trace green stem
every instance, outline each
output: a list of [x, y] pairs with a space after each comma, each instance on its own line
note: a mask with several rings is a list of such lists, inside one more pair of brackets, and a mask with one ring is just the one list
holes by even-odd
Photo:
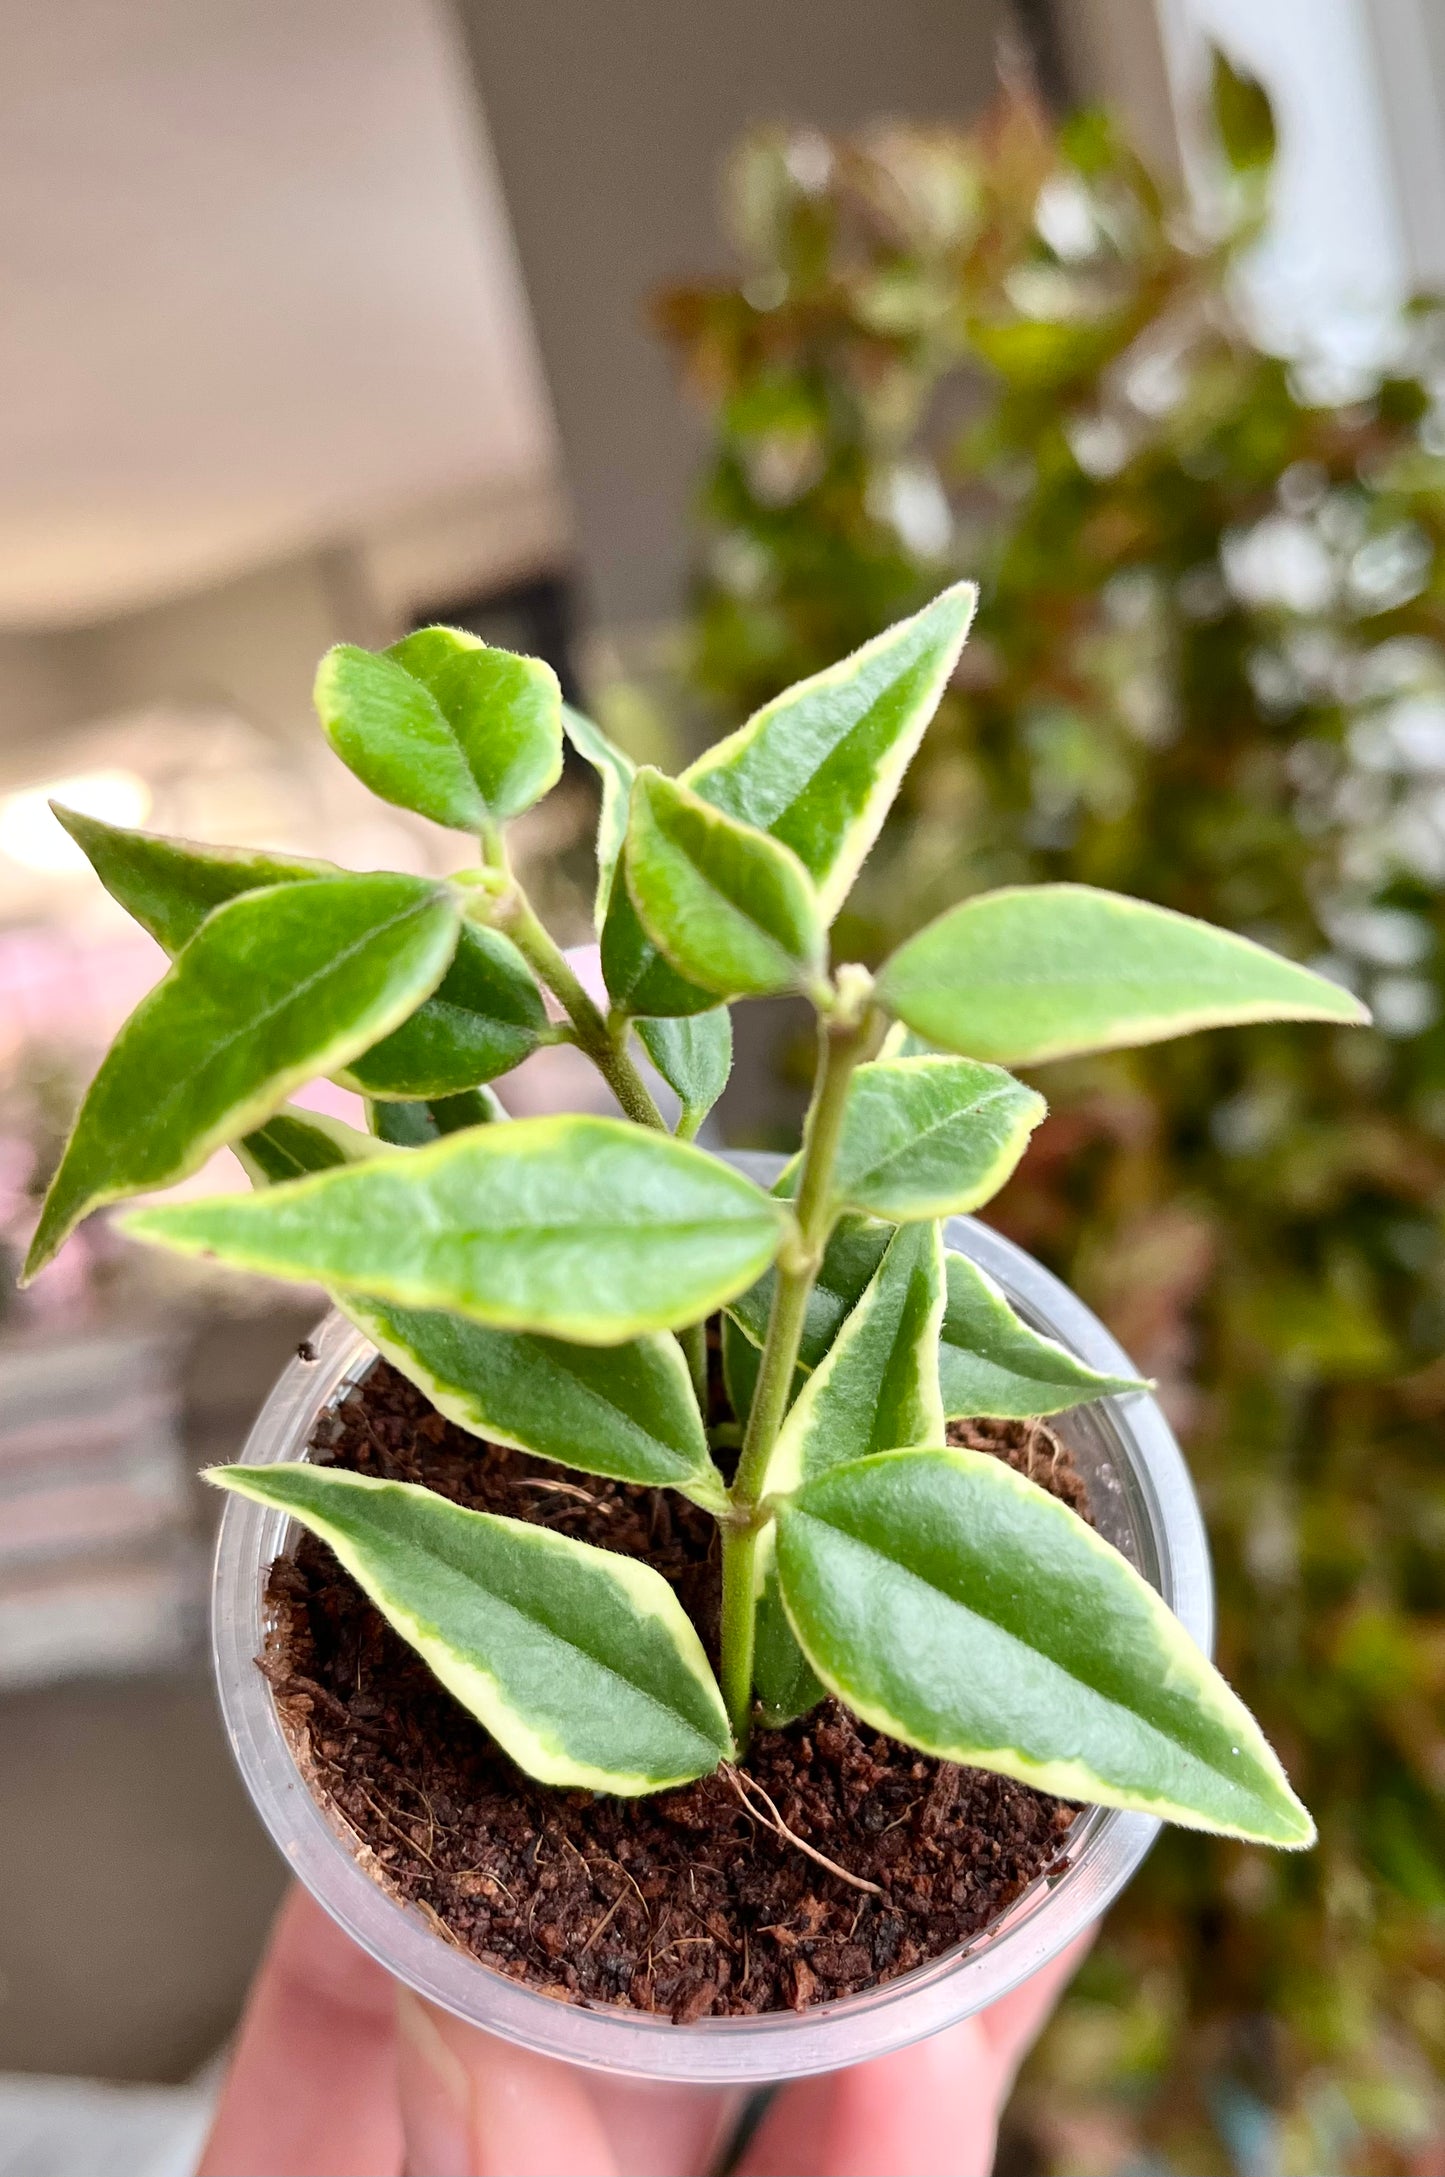
[[700, 1412], [705, 1423], [708, 1411], [708, 1374], [706, 1328], [704, 1322], [684, 1327], [677, 1335], [687, 1361], [694, 1391]]
[[[722, 1684], [740, 1754], [745, 1752], [750, 1731], [756, 1608], [754, 1565], [758, 1525], [748, 1517], [755, 1513], [776, 1439], [787, 1412], [811, 1293], [834, 1221], [831, 1186], [852, 1073], [874, 1050], [883, 1022], [865, 1001], [855, 1013], [840, 1013], [820, 1021], [819, 1057], [814, 1093], [805, 1128], [802, 1164], [794, 1207], [795, 1235], [781, 1255], [751, 1412], [730, 1497], [742, 1523], [723, 1532]], [[739, 1567], [746, 1558], [746, 1579]]]
[[722, 1579], [720, 1683], [740, 1757], [746, 1753], [750, 1731], [756, 1630], [756, 1560], [760, 1534], [756, 1528], [724, 1526], [722, 1530]]
[[576, 1033], [576, 1040], [607, 1081], [626, 1116], [640, 1125], [667, 1132], [664, 1120], [624, 1046], [610, 1035], [606, 1020], [533, 909], [523, 889], [514, 880], [510, 892], [497, 911], [495, 919], [565, 1009]]

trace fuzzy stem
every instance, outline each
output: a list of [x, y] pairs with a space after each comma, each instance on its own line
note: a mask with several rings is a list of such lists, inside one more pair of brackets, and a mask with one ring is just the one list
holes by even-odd
[[752, 1694], [756, 1633], [756, 1561], [760, 1534], [756, 1528], [723, 1525], [722, 1534], [722, 1590], [720, 1644], [720, 1684], [732, 1727], [739, 1759], [746, 1754], [751, 1724]]
[[805, 1126], [803, 1157], [794, 1209], [795, 1237], [780, 1256], [771, 1311], [751, 1411], [730, 1499], [737, 1521], [723, 1536], [722, 1684], [740, 1755], [746, 1751], [750, 1729], [756, 1606], [754, 1570], [758, 1524], [754, 1518], [772, 1451], [788, 1408], [810, 1297], [834, 1221], [831, 1184], [853, 1071], [875, 1048], [884, 1023], [865, 1000], [856, 1011], [839, 1011], [820, 1020], [818, 1065], [813, 1096]]
[[603, 1075], [627, 1118], [657, 1131], [667, 1131], [664, 1120], [622, 1041], [610, 1035], [607, 1022], [541, 921], [515, 877], [492, 919], [502, 928], [565, 1009], [571, 1021], [578, 1044]]

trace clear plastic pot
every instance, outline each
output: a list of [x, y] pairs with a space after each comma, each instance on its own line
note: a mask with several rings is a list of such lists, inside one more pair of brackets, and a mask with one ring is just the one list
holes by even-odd
[[[1099, 1809], [1085, 1810], [1072, 1828], [1066, 1855], [987, 1929], [963, 1945], [880, 1988], [796, 2013], [702, 2020], [682, 2027], [617, 2006], [582, 2007], [545, 1996], [492, 1971], [438, 1935], [417, 1911], [394, 1898], [360, 1865], [343, 1824], [312, 1795], [287, 1744], [269, 1687], [255, 1664], [265, 1633], [263, 1591], [268, 1566], [290, 1545], [289, 1521], [274, 1511], [232, 1496], [225, 1507], [216, 1554], [212, 1641], [222, 1707], [235, 1757], [262, 1818], [298, 1878], [361, 1946], [412, 1989], [469, 2022], [545, 2054], [622, 2076], [708, 2085], [763, 2084], [865, 2061], [936, 2032], [1005, 1995], [1100, 1917], [1138, 1868], [1160, 1825], [1150, 1817]], [[1206, 1653], [1213, 1639], [1212, 1589], [1206, 1539], [1188, 1473], [1171, 1432], [1153, 1399], [1141, 1393], [1080, 1408], [1056, 1421], [1086, 1479], [1100, 1529], [1160, 1592]], [[341, 1316], [332, 1314], [311, 1341], [316, 1359], [290, 1363], [258, 1418], [242, 1457], [256, 1465], [303, 1458], [319, 1414], [367, 1370], [373, 1349]], [[1132, 1372], [1126, 1356], [1088, 1308], [1022, 1251], [974, 1219], [951, 1220], [947, 1240], [990, 1271], [1025, 1319], [1104, 1372]], [[770, 1165], [738, 1157], [766, 1179]]]

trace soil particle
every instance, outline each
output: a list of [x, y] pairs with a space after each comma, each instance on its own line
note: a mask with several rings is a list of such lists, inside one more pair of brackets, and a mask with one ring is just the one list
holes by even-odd
[[[751, 1811], [721, 1774], [652, 1798], [628, 1800], [546, 1788], [522, 1774], [384, 1622], [322, 1544], [303, 1536], [296, 1557], [279, 1560], [270, 1574], [271, 1629], [262, 1663], [302, 1767], [362, 1842], [372, 1872], [487, 1966], [565, 2000], [626, 2005], [678, 2021], [805, 2007], [893, 1979], [976, 1934], [1057, 1857], [1075, 1809], [1001, 1777], [926, 1758], [861, 1724], [831, 1699], [784, 1731], [758, 1731], [741, 1776], [763, 1787], [789, 1829], [879, 1892], [865, 1892], [823, 1869]], [[719, 1608], [715, 1526], [707, 1515], [677, 1496], [568, 1473], [519, 1452], [482, 1443], [447, 1421], [391, 1366], [383, 1362], [319, 1426], [312, 1456], [368, 1475], [422, 1483], [459, 1503], [528, 1520], [646, 1560], [669, 1580], [711, 1647]], [[1002, 1458], [1087, 1515], [1087, 1496], [1067, 1448], [1042, 1423], [954, 1423], [949, 1437]]]

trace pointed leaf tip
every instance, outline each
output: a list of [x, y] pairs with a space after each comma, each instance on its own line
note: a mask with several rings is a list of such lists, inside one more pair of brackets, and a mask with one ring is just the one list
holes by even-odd
[[1136, 899], [1078, 884], [1004, 888], [963, 902], [909, 939], [885, 964], [876, 983], [879, 1000], [911, 1029], [936, 1047], [1015, 1067], [1093, 1051], [1143, 1045], [1207, 1027], [1285, 1020], [1314, 1020], [1361, 1026], [1370, 1018], [1360, 1001], [1340, 985], [1232, 932]]
[[471, 1128], [409, 1153], [321, 1174], [253, 1197], [236, 1196], [159, 1206], [128, 1216], [124, 1229], [184, 1253], [211, 1253], [236, 1265], [412, 1308], [448, 1310], [498, 1329], [534, 1332], [600, 1346], [697, 1321], [752, 1282], [777, 1252], [785, 1211], [741, 1174], [695, 1148], [613, 1119], [570, 1115]]
[[209, 1469], [211, 1484], [287, 1513], [328, 1545], [375, 1606], [446, 1687], [527, 1773], [555, 1786], [629, 1795], [663, 1790], [709, 1772], [734, 1752], [725, 1710], [699, 1637], [666, 1580], [640, 1561], [562, 1536], [549, 1528], [464, 1508], [424, 1488], [305, 1464]]
[[872, 1725], [935, 1756], [996, 1771], [1066, 1798], [1139, 1810], [1189, 1826], [1297, 1850], [1312, 1841], [1314, 1827], [1255, 1721], [1155, 1592], [1113, 1548], [1054, 1498], [986, 1453], [939, 1448], [881, 1454], [824, 1472], [777, 1508], [777, 1560], [784, 1603], [804, 1653], [825, 1684]]

